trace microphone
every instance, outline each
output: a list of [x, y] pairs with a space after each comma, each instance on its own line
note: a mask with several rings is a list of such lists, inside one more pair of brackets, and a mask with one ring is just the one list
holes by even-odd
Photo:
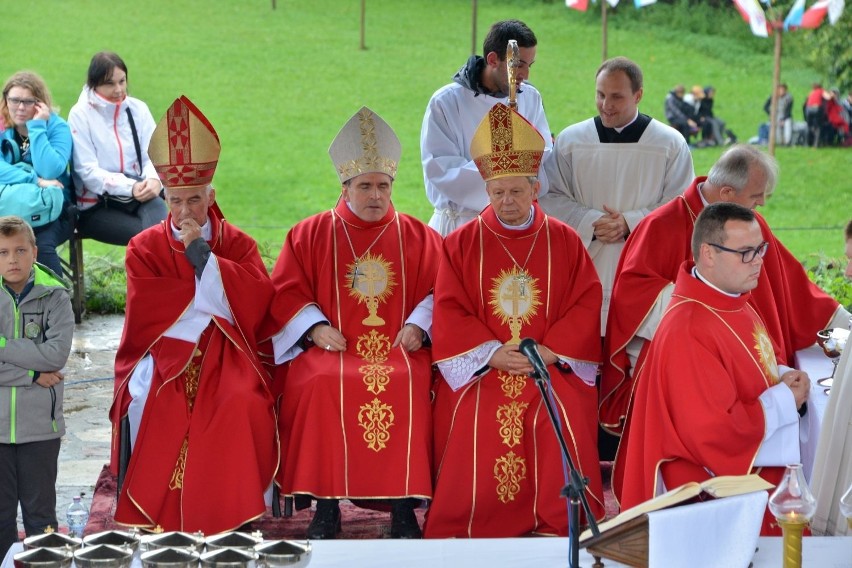
[[550, 378], [546, 365], [540, 355], [537, 344], [532, 338], [523, 338], [519, 345], [519, 352], [528, 358], [534, 369], [533, 377], [539, 379], [549, 380]]

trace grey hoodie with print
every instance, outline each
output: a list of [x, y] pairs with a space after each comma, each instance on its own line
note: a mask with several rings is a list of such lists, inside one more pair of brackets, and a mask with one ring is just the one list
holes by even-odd
[[34, 382], [35, 373], [58, 371], [64, 367], [70, 354], [74, 325], [73, 313], [67, 287], [53, 272], [35, 263], [33, 287], [17, 302], [0, 277], [0, 444], [16, 444], [40, 441], [61, 437], [65, 430], [63, 408], [64, 381], [50, 388], [45, 388]]

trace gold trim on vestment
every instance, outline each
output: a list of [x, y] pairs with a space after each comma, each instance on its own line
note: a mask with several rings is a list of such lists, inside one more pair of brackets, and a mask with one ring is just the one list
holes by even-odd
[[[344, 491], [349, 495], [349, 469], [347, 423], [347, 412], [355, 412], [355, 418], [362, 431], [360, 438], [368, 449], [378, 453], [387, 448], [392, 437], [391, 428], [396, 424], [394, 407], [381, 399], [380, 395], [389, 387], [395, 368], [386, 364], [392, 349], [392, 339], [377, 329], [372, 329], [356, 337], [354, 354], [365, 362], [357, 368], [366, 391], [373, 395], [373, 400], [347, 410], [347, 402], [344, 398], [344, 352], [339, 353], [339, 391], [340, 425], [344, 448]], [[341, 273], [340, 266], [345, 262], [340, 256], [340, 250], [346, 250], [338, 246], [338, 221], [345, 232], [344, 222], [358, 231], [371, 230], [351, 224], [332, 209], [333, 256], [334, 289], [337, 317], [332, 324], [342, 327], [343, 315], [342, 298], [345, 294], [366, 306], [368, 314], [361, 322], [364, 326], [377, 327], [387, 325], [378, 308], [400, 294], [399, 283], [403, 294], [402, 303], [405, 314], [406, 302], [404, 295], [407, 286], [403, 263], [401, 275], [397, 275], [393, 261], [388, 260], [381, 252], [367, 252], [358, 258], [353, 257], [352, 261], [344, 265], [346, 273]], [[400, 257], [404, 262], [404, 254], [399, 215], [395, 212], [388, 224], [395, 223]], [[408, 420], [406, 487], [410, 485], [411, 437], [412, 419]], [[409, 418], [412, 410], [411, 368], [406, 354], [406, 362], [409, 379]], [[374, 244], [380, 248], [387, 237], [381, 234]], [[360, 317], [347, 312], [346, 317]]]
[[[725, 310], [719, 309], [697, 299], [673, 293], [673, 301], [664, 313], [663, 317], [676, 308], [687, 303], [695, 303], [705, 308], [717, 318], [730, 332], [757, 368], [767, 389], [779, 382], [776, 362], [775, 373], [767, 373], [762, 354], [758, 348], [761, 360], [756, 360], [752, 351], [726, 320], [719, 313], [735, 313], [747, 308], [754, 317], [755, 325], [762, 327], [762, 320], [754, 308], [746, 302], [741, 309]], [[743, 475], [751, 472], [760, 450], [760, 444], [751, 459], [748, 470]], [[755, 326], [752, 332], [754, 338], [757, 331]], [[766, 433], [766, 425], [764, 422], [764, 434], [763, 439]], [[774, 349], [771, 353], [774, 360]], [[767, 334], [764, 327], [762, 333]]]

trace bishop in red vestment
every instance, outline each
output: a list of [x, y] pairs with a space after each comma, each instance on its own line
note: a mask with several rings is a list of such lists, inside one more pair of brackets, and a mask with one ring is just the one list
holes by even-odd
[[307, 532], [311, 539], [333, 538], [339, 529], [338, 499], [392, 500], [392, 537], [417, 538], [421, 534], [412, 508], [419, 500], [432, 498], [431, 463], [431, 352], [423, 343], [431, 329], [433, 288], [440, 254], [440, 236], [422, 222], [396, 211], [391, 203], [391, 191], [400, 151], [399, 142], [390, 127], [374, 112], [363, 107], [343, 128], [329, 150], [342, 184], [342, 195], [335, 208], [309, 218], [296, 225], [288, 235], [272, 276], [276, 291], [271, 311], [275, 334], [273, 342], [282, 398], [280, 429], [282, 444], [282, 466], [277, 479], [285, 495], [307, 495], [318, 499], [317, 512]]
[[115, 362], [116, 386], [110, 417], [113, 424], [112, 470], [119, 470], [119, 426], [125, 416], [131, 415], [132, 452], [116, 509], [115, 520], [126, 525], [212, 534], [237, 528], [265, 513], [264, 492], [271, 485], [277, 466], [278, 451], [273, 404], [266, 375], [257, 356], [256, 336], [271, 301], [272, 285], [254, 240], [225, 221], [215, 202], [215, 192], [210, 184], [220, 147], [213, 127], [186, 97], [182, 97], [173, 103], [153, 134], [149, 152], [163, 181], [170, 213], [165, 222], [145, 230], [130, 241], [126, 255], [128, 289], [125, 325]]
[[[641, 367], [650, 340], [669, 301], [680, 265], [691, 258], [690, 241], [696, 217], [709, 202], [730, 201], [751, 208], [763, 204], [765, 195], [773, 191], [777, 167], [771, 157], [750, 146], [735, 146], [727, 151], [712, 168], [709, 177], [697, 177], [684, 194], [651, 213], [630, 236], [620, 258], [611, 302], [604, 350], [605, 360], [602, 369], [600, 419], [603, 428], [622, 435], [629, 405], [635, 388], [635, 370]], [[772, 233], [763, 217], [758, 214], [756, 218], [770, 246], [765, 257], [759, 284], [751, 293], [749, 302], [759, 313], [770, 336], [780, 349], [779, 362], [793, 366], [796, 351], [814, 344], [817, 331], [830, 327], [847, 325], [849, 315], [843, 307], [809, 280], [801, 264]]]
[[425, 537], [509, 537], [535, 533], [566, 536], [568, 529], [567, 501], [559, 495], [566, 482], [560, 449], [540, 393], [529, 374], [533, 367], [517, 348], [522, 337], [535, 339], [552, 376], [551, 393], [572, 460], [590, 481], [585, 493], [597, 518], [604, 514], [597, 441], [595, 374], [600, 361], [599, 318], [602, 294], [596, 271], [576, 231], [545, 214], [535, 201], [539, 186], [535, 179], [544, 145], [539, 133], [516, 112], [499, 103], [493, 107], [476, 132], [471, 150], [484, 179], [491, 204], [472, 221], [447, 236], [436, 286], [434, 355], [443, 376], [436, 384], [435, 417], [436, 494], [427, 514]]
[[[621, 504], [625, 510], [689, 481], [701, 482], [713, 476], [758, 473], [771, 483], [778, 483], [786, 464], [799, 462], [799, 410], [811, 386], [806, 374], [791, 369], [779, 377], [774, 345], [758, 313], [751, 304], [749, 291], [757, 287], [763, 259], [773, 244], [765, 242], [754, 212], [733, 203], [718, 203], [708, 206], [697, 220], [693, 244], [697, 265], [685, 261], [679, 271], [671, 303], [661, 321], [640, 373], [627, 441], [618, 458], [625, 463]], [[774, 517], [767, 510], [762, 533], [773, 533]]]

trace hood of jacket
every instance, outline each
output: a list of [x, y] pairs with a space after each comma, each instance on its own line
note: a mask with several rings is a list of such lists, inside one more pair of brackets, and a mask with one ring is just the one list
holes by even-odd
[[[472, 55], [453, 77], [454, 82], [473, 92], [474, 96], [487, 95], [499, 98], [506, 98], [505, 94], [490, 91], [485, 88], [481, 81], [482, 74], [486, 66], [486, 61], [482, 56], [476, 55]], [[519, 87], [516, 92], [519, 94], [523, 91]]]
[[78, 104], [85, 105], [94, 110], [98, 113], [111, 120], [116, 115], [118, 110], [127, 105], [129, 95], [125, 96], [124, 100], [117, 104], [103, 98], [87, 85], [84, 86], [78, 99]]

